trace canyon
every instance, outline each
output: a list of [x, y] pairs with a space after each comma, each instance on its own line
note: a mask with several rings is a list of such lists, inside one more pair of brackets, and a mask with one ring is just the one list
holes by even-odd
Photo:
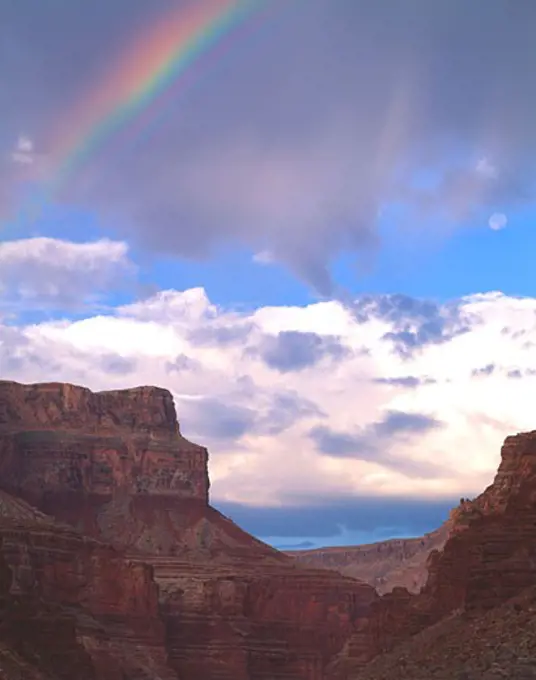
[[145, 387], [98, 393], [63, 383], [31, 385], [0, 381], [0, 680], [150, 680], [382, 680], [386, 678], [452, 678], [468, 680], [536, 677], [536, 633], [533, 629], [536, 607], [536, 432], [507, 437], [495, 481], [473, 501], [463, 500], [441, 528], [420, 539], [396, 540], [374, 545], [283, 554], [251, 536], [209, 505], [208, 451], [182, 437], [171, 393], [161, 388]]
[[[145, 387], [114, 392], [93, 393], [84, 388], [58, 383], [31, 385], [0, 382], [0, 485], [4, 497], [1, 514], [3, 567], [11, 574], [2, 596], [6, 614], [0, 638], [6, 650], [0, 658], [0, 677], [12, 678], [3, 667], [27, 664], [36, 678], [163, 678], [233, 680], [293, 678], [320, 680], [330, 659], [340, 650], [377, 595], [371, 586], [333, 571], [298, 567], [293, 560], [249, 535], [209, 505], [208, 452], [181, 436], [172, 397], [167, 390]], [[60, 631], [58, 620], [67, 628], [52, 662], [46, 660], [51, 648], [45, 629]], [[35, 641], [14, 634], [26, 620], [38, 622]]]

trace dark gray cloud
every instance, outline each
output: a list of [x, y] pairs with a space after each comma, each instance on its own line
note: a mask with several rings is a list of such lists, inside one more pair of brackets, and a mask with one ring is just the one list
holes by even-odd
[[17, 376], [20, 370], [28, 364], [30, 354], [36, 361], [44, 363], [48, 360], [47, 356], [40, 357], [32, 351], [29, 340], [26, 337], [18, 328], [0, 324], [0, 379], [12, 379]]
[[260, 421], [257, 427], [258, 431], [268, 435], [277, 435], [294, 425], [297, 421], [308, 418], [326, 418], [327, 414], [321, 410], [317, 404], [310, 400], [300, 396], [298, 393], [289, 390], [275, 395], [266, 414]]
[[409, 413], [398, 411], [388, 411], [382, 419], [367, 426], [356, 432], [342, 432], [336, 431], [327, 426], [316, 426], [310, 432], [310, 436], [320, 453], [337, 458], [351, 458], [376, 463], [396, 470], [411, 477], [437, 477], [441, 472], [441, 464], [436, 462], [413, 461], [392, 455], [390, 448], [394, 441], [418, 436], [443, 426], [442, 422], [431, 416], [419, 413]]
[[403, 388], [414, 389], [418, 387], [431, 384], [435, 384], [437, 381], [429, 377], [405, 376], [399, 377], [382, 377], [373, 379], [374, 384], [380, 384]]
[[517, 369], [512, 369], [508, 370], [506, 374], [509, 379], [520, 379], [524, 377], [532, 377], [536, 375], [536, 369], [528, 368], [530, 369], [521, 369], [515, 368]]
[[372, 430], [376, 436], [385, 437], [395, 436], [401, 434], [415, 434], [424, 433], [430, 430], [442, 426], [442, 422], [435, 418], [425, 414], [396, 411], [388, 411], [384, 418], [371, 426]]
[[198, 437], [201, 441], [205, 438], [215, 440], [237, 440], [254, 429], [257, 418], [256, 412], [252, 409], [231, 403], [227, 403], [221, 399], [211, 398], [204, 398], [192, 400], [179, 400], [178, 405], [178, 416], [189, 436]]
[[[332, 292], [329, 265], [341, 250], [360, 252], [382, 245], [376, 233], [380, 206], [397, 201], [412, 224], [438, 225], [472, 218], [485, 225], [491, 212], [503, 212], [534, 199], [534, 157], [536, 148], [536, 83], [530, 66], [536, 59], [536, 3], [505, 0], [415, 0], [411, 2], [396, 0], [314, 0], [292, 3], [270, 0], [273, 18], [250, 38], [237, 38], [229, 51], [201, 71], [194, 88], [177, 88], [179, 94], [157, 109], [161, 115], [135, 142], [129, 132], [105, 143], [68, 181], [60, 198], [93, 207], [105, 224], [112, 224], [152, 252], [203, 257], [226, 240], [257, 250], [266, 250], [323, 293]], [[177, 4], [172, 0], [124, 0], [78, 3], [20, 0], [0, 4], [0, 151], [3, 160], [0, 176], [2, 191], [12, 195], [15, 170], [9, 156], [21, 131], [35, 139], [36, 151], [54, 165], [56, 131], [76, 128], [76, 107], [112, 68], [115, 56], [158, 15]], [[401, 329], [393, 340], [406, 349], [445, 334], [431, 322], [420, 331]], [[426, 189], [416, 181], [425, 173], [434, 179]]]
[[450, 509], [458, 504], [459, 498], [445, 499], [437, 501], [405, 498], [373, 497], [326, 497], [320, 502], [313, 499], [288, 499], [279, 507], [254, 507], [241, 504], [216, 501], [215, 506], [248, 531], [258, 536], [288, 538], [288, 546], [302, 541], [309, 542], [313, 538], [329, 539], [340, 534], [342, 526], [349, 531], [373, 535], [373, 540], [380, 540], [396, 535], [421, 535], [436, 528], [447, 519]]
[[256, 347], [249, 348], [249, 354], [258, 355], [269, 367], [282, 373], [302, 370], [314, 366], [324, 359], [338, 360], [346, 357], [350, 354], [350, 350], [342, 344], [340, 338], [333, 336], [325, 336], [310, 332], [284, 331], [274, 335], [265, 335]]
[[277, 435], [293, 426], [296, 422], [310, 418], [325, 418], [326, 414], [314, 402], [303, 397], [291, 390], [277, 392], [273, 395], [269, 395], [254, 409], [235, 402], [247, 402], [248, 397], [262, 397], [257, 388], [251, 393], [252, 386], [247, 378], [237, 382], [237, 389], [227, 397], [194, 399], [178, 399], [179, 418], [190, 435], [195, 438], [229, 441], [238, 440], [247, 434], [272, 436]]
[[525, 369], [518, 368], [508, 369], [493, 363], [471, 370], [471, 377], [484, 378], [493, 375], [499, 374], [511, 379], [521, 379], [525, 377], [533, 377], [536, 373], [536, 369], [529, 368]]
[[513, 339], [518, 339], [522, 337], [527, 334], [528, 330], [526, 328], [520, 329], [515, 329], [508, 327], [502, 327], [501, 334], [505, 335], [509, 335]]
[[108, 373], [116, 375], [126, 375], [135, 371], [137, 367], [137, 359], [130, 357], [125, 357], [118, 354], [107, 354], [99, 358], [99, 362], [102, 369]]
[[354, 301], [350, 307], [356, 319], [362, 324], [371, 319], [380, 319], [390, 324], [394, 329], [386, 334], [382, 338], [392, 343], [395, 351], [403, 358], [410, 358], [416, 352], [429, 345], [446, 343], [458, 335], [468, 332], [479, 320], [474, 315], [470, 315], [463, 311], [460, 302], [452, 302], [441, 305], [431, 300], [420, 299], [401, 294], [387, 295], [363, 296]]
[[298, 550], [306, 550], [311, 549], [316, 547], [314, 542], [310, 541], [302, 541], [296, 544], [291, 543], [279, 544], [274, 544], [274, 547], [279, 550], [291, 551]]
[[233, 325], [207, 325], [192, 330], [188, 336], [189, 341], [197, 345], [203, 346], [208, 345], [226, 346], [232, 344], [245, 342], [256, 326], [252, 323], [239, 322]]
[[363, 295], [354, 302], [353, 311], [357, 321], [364, 323], [371, 319], [378, 318], [392, 324], [396, 327], [403, 323], [410, 323], [421, 324], [430, 320], [434, 320], [441, 315], [441, 308], [435, 301], [412, 297], [402, 294], [394, 294], [390, 295]]
[[473, 369], [471, 373], [473, 377], [481, 377], [488, 376], [493, 374], [497, 368], [495, 364], [491, 363], [477, 369]]
[[166, 362], [166, 370], [169, 372], [176, 372], [180, 373], [198, 370], [201, 368], [200, 362], [184, 354], [178, 354], [173, 361]]

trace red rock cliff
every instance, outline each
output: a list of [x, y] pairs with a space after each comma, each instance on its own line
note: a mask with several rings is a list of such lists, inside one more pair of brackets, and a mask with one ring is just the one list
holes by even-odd
[[401, 641], [459, 611], [470, 617], [480, 616], [484, 612], [500, 605], [536, 583], [536, 431], [507, 438], [502, 448], [500, 466], [494, 481], [475, 501], [464, 501], [451, 513], [449, 535], [443, 549], [431, 552], [427, 565], [428, 575], [426, 584], [420, 594], [412, 595], [401, 587], [373, 603], [367, 620], [348, 642], [343, 652], [331, 665], [327, 676], [330, 680], [352, 678], [357, 669], [377, 655], [391, 649]]
[[75, 678], [82, 680], [138, 680], [157, 677], [167, 680], [176, 680], [177, 676], [167, 664], [167, 652], [165, 646], [165, 628], [160, 618], [158, 607], [158, 592], [150, 566], [132, 562], [112, 548], [85, 537], [66, 526], [61, 526], [21, 501], [0, 491], [0, 677], [8, 679], [65, 680]]
[[[170, 663], [183, 680], [322, 680], [325, 667], [365, 617], [369, 604], [378, 597], [370, 586], [332, 571], [298, 568], [291, 559], [252, 537], [208, 505], [207, 450], [186, 441], [180, 433], [171, 396], [165, 389], [145, 388], [94, 394], [83, 388], [59, 384], [25, 386], [14, 383], [0, 383], [0, 486], [60, 520], [71, 523], [87, 535], [129, 551], [131, 569], [144, 571], [151, 563], [160, 592], [160, 612], [165, 625]], [[120, 566], [109, 571], [122, 580]]]
[[0, 455], [0, 474], [13, 491], [41, 506], [47, 494], [91, 494], [108, 497], [123, 493], [135, 496], [146, 494], [194, 499], [207, 503], [208, 497], [207, 450], [193, 444], [181, 436], [171, 395], [167, 390], [149, 387], [98, 393], [66, 384], [23, 385], [10, 382], [0, 382], [0, 429], [2, 436]]

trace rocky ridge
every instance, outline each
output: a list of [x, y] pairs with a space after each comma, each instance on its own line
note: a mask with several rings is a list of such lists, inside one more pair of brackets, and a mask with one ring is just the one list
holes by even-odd
[[[366, 621], [360, 629], [351, 636], [344, 649], [330, 665], [326, 677], [330, 680], [353, 678], [379, 679], [387, 676], [390, 660], [406, 658], [403, 649], [411, 649], [412, 664], [423, 669], [420, 677], [452, 677], [454, 666], [460, 666], [460, 677], [474, 678], [482, 676], [471, 675], [479, 663], [486, 664], [481, 656], [488, 647], [486, 628], [510, 602], [520, 611], [520, 616], [510, 616], [513, 625], [534, 615], [533, 599], [522, 596], [536, 585], [536, 431], [506, 438], [501, 451], [501, 462], [494, 482], [474, 501], [464, 500], [451, 514], [449, 535], [442, 550], [432, 551], [427, 562], [428, 578], [420, 594], [410, 594], [405, 588], [396, 588], [373, 603]], [[512, 661], [502, 659], [501, 663], [494, 660], [494, 678], [511, 677]], [[437, 638], [432, 645], [429, 641], [433, 629], [445, 636], [444, 648]], [[534, 640], [519, 628], [520, 639], [526, 639], [525, 647], [532, 649]], [[442, 667], [435, 659], [433, 649], [445, 654]], [[450, 625], [466, 633], [455, 633], [453, 642], [449, 643]], [[460, 658], [446, 652], [450, 644], [459, 650]], [[475, 631], [484, 636], [482, 640], [475, 638]], [[531, 657], [535, 669], [536, 657]], [[400, 677], [415, 677], [401, 673]]]
[[432, 550], [441, 550], [449, 533], [450, 522], [445, 522], [440, 528], [419, 538], [401, 539], [393, 539], [365, 545], [333, 547], [298, 551], [289, 551], [285, 553], [295, 559], [297, 563], [309, 567], [333, 569], [345, 575], [365, 581], [374, 587], [379, 594], [384, 594], [399, 586], [405, 587], [410, 592], [418, 593], [425, 584], [428, 574], [426, 564], [428, 556]]

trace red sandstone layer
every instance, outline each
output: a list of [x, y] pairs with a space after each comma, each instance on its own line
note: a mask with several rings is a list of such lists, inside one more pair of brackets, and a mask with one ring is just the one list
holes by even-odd
[[171, 396], [166, 390], [143, 388], [96, 394], [71, 385], [53, 384], [30, 386], [0, 382], [0, 486], [60, 520], [71, 523], [87, 535], [128, 551], [132, 563], [146, 569], [143, 563], [151, 563], [160, 594], [159, 611], [165, 627], [170, 663], [181, 680], [322, 680], [325, 667], [366, 614], [370, 602], [377, 597], [372, 587], [331, 571], [299, 569], [290, 558], [252, 537], [208, 505], [207, 451], [181, 437]]
[[351, 636], [344, 649], [330, 665], [327, 675], [328, 680], [343, 680], [360, 677], [359, 670], [378, 655], [397, 648], [402, 642], [451, 616], [463, 615], [465, 620], [478, 619], [536, 584], [536, 431], [507, 438], [501, 450], [501, 463], [494, 481], [475, 501], [464, 501], [451, 514], [450, 533], [442, 551], [432, 551], [427, 562], [428, 575], [427, 582], [420, 594], [413, 595], [400, 587], [372, 604], [367, 621], [363, 627]]
[[67, 526], [61, 526], [20, 500], [0, 492], [0, 678], [107, 680], [140, 680], [158, 677], [164, 680], [176, 680], [177, 676], [167, 664], [167, 652], [165, 646], [165, 628], [160, 618], [158, 604], [158, 592], [151, 567], [130, 561], [114, 549], [83, 536]]
[[[186, 680], [336, 680], [389, 678], [389, 659], [400, 659], [400, 678], [405, 677], [403, 650], [408, 644], [427, 677], [445, 677], [460, 664], [443, 652], [442, 669], [427, 645], [440, 649], [439, 630], [463, 656], [463, 640], [449, 636], [449, 622], [459, 622], [459, 628], [492, 637], [493, 618], [487, 629], [488, 612], [502, 612], [506, 602], [514, 602], [513, 626], [532, 608], [530, 593], [536, 582], [536, 432], [508, 438], [503, 446], [501, 466], [493, 484], [473, 502], [465, 501], [450, 516], [447, 539], [441, 550], [432, 550], [426, 562], [427, 582], [418, 595], [399, 587], [379, 599], [370, 586], [332, 571], [307, 569], [250, 536], [208, 505], [207, 451], [181, 438], [171, 397], [165, 390], [146, 388], [98, 394], [68, 385], [25, 386], [0, 382], [0, 486], [40, 509], [3, 495], [6, 511], [0, 514], [2, 545], [0, 552], [0, 678], [60, 679], [131, 680], [159, 677]], [[41, 510], [76, 525], [93, 538], [87, 538], [39, 514]], [[373, 562], [374, 547], [368, 546], [363, 555]], [[116, 547], [129, 549], [129, 559]], [[486, 645], [476, 653], [486, 656]], [[140, 620], [149, 624], [142, 632]]]

